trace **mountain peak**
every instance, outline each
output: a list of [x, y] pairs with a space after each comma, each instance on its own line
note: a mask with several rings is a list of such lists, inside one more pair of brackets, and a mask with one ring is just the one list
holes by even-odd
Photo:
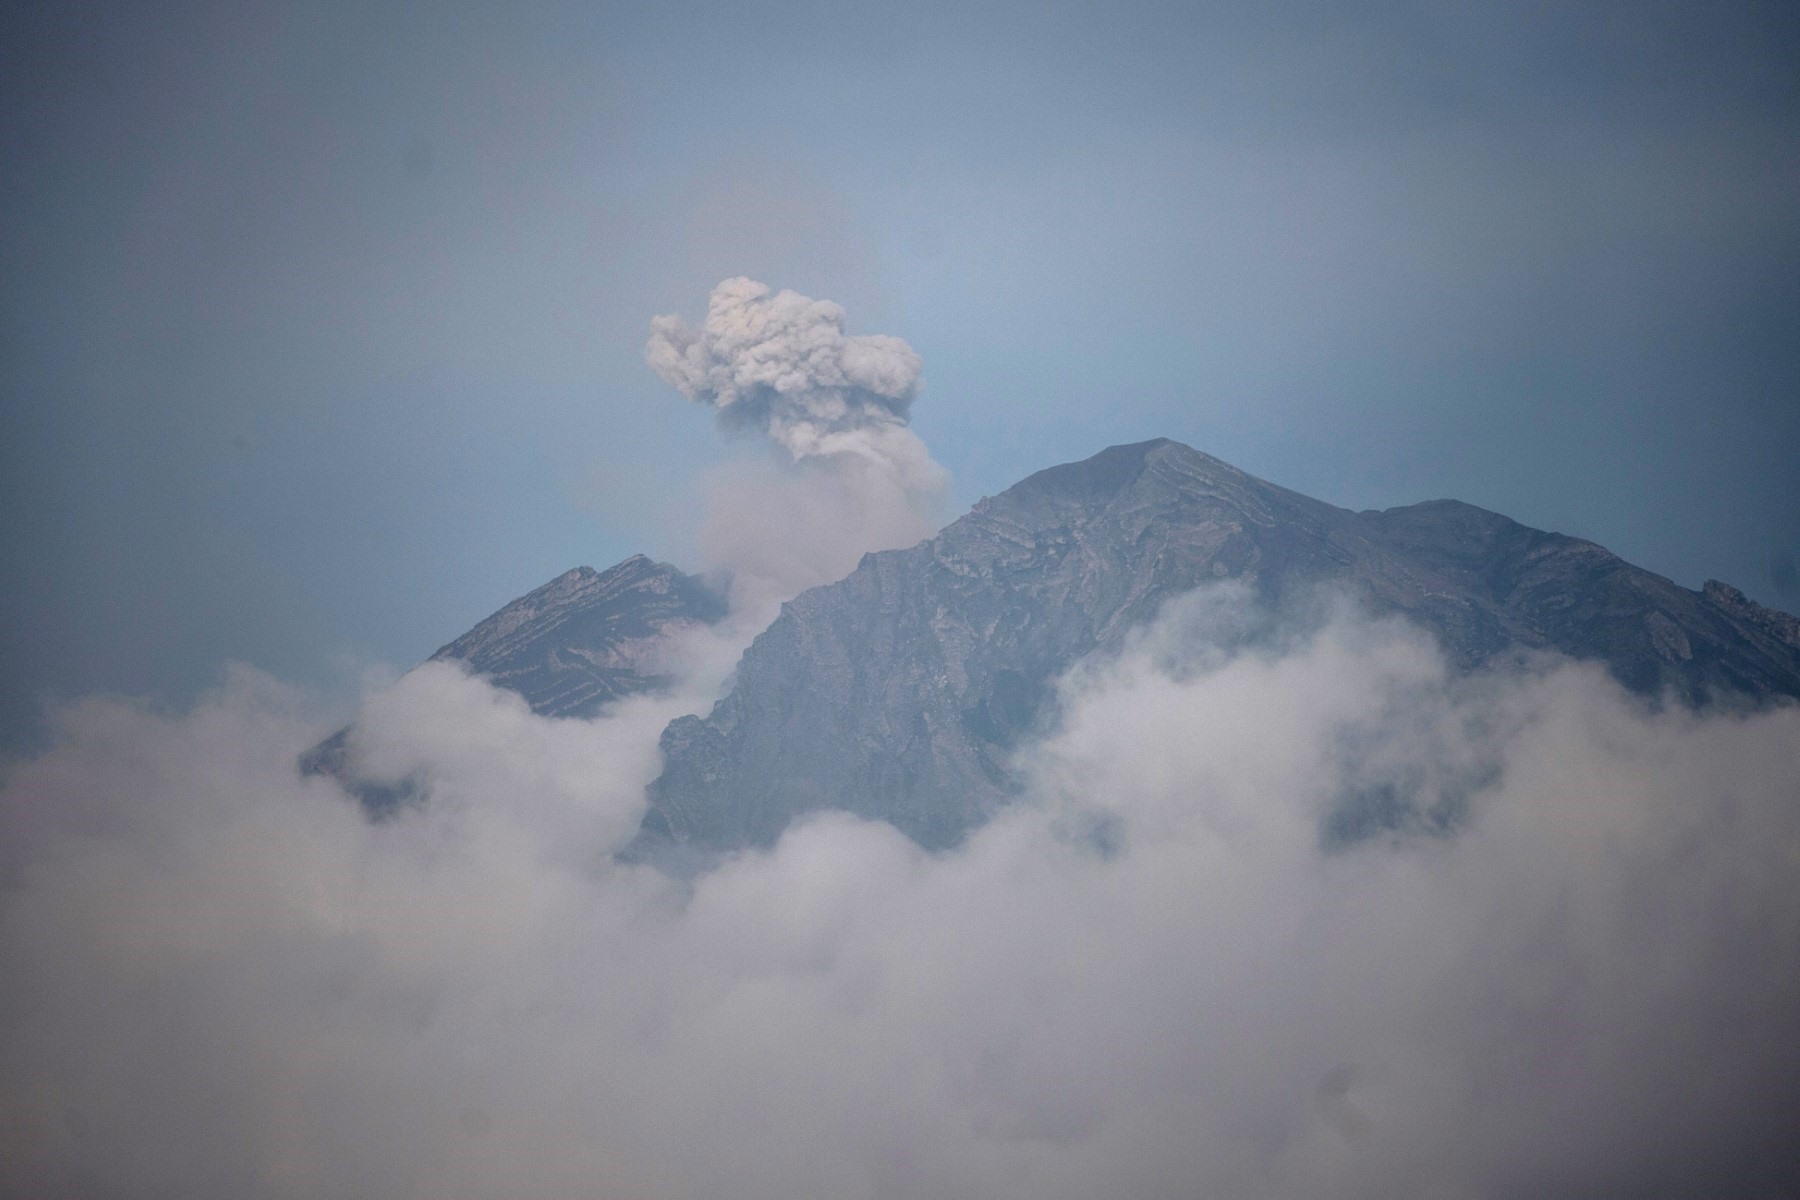
[[1172, 454], [1209, 462], [1216, 462], [1190, 448], [1166, 438], [1158, 438], [1142, 442], [1109, 447], [1086, 459], [1051, 467], [1032, 474], [1002, 494], [1044, 494], [1073, 499], [1097, 499], [1117, 494], [1137, 480], [1154, 459]]
[[[701, 582], [671, 566], [636, 553], [603, 572], [579, 565], [505, 606], [433, 655], [433, 659], [461, 659], [478, 672], [502, 679], [516, 672], [592, 675], [596, 668], [637, 669], [622, 662], [598, 662], [591, 646], [576, 654], [577, 642], [593, 641], [616, 646], [657, 638], [666, 628], [683, 623], [711, 623], [723, 615], [725, 603]], [[584, 682], [579, 700], [547, 692], [541, 702], [534, 693], [519, 687], [539, 710], [564, 715], [617, 694], [617, 687], [587, 687]]]
[[1081, 523], [1117, 505], [1123, 498], [1133, 498], [1127, 507], [1137, 507], [1140, 500], [1160, 508], [1202, 495], [1229, 497], [1232, 503], [1264, 511], [1279, 495], [1303, 500], [1211, 456], [1165, 437], [1142, 442], [1112, 446], [1086, 459], [1041, 470], [978, 505], [972, 515], [977, 522], [991, 518], [1030, 525]]
[[[584, 565], [573, 568], [503, 607], [470, 632], [469, 637], [489, 625], [503, 625], [515, 619], [531, 619], [542, 612], [593, 595], [609, 595], [622, 591], [648, 587], [663, 588], [685, 582], [690, 578], [676, 568], [638, 552], [603, 571]], [[442, 657], [457, 644], [453, 643], [438, 652]]]
[[918, 547], [869, 556], [849, 577], [798, 596], [740, 659], [733, 687], [707, 717], [681, 717], [663, 733], [664, 774], [653, 784], [639, 851], [677, 844], [714, 851], [772, 842], [795, 815], [830, 806], [891, 822], [925, 846], [950, 846], [1011, 798], [1016, 747], [1057, 720], [1057, 679], [1084, 656], [1116, 649], [1175, 597], [1204, 584], [1236, 578], [1264, 603], [1340, 587], [1373, 612], [1405, 617], [1437, 635], [1452, 663], [1469, 670], [1523, 647], [1601, 661], [1624, 685], [1646, 695], [1672, 694], [1697, 703], [1714, 696], [1800, 697], [1800, 623], [1756, 611], [1717, 585], [1703, 598], [1577, 538], [1535, 530], [1469, 504], [1440, 500], [1384, 512], [1354, 513], [1268, 483], [1178, 442], [1156, 439], [1108, 448], [1087, 459], [1040, 471], [990, 499]]

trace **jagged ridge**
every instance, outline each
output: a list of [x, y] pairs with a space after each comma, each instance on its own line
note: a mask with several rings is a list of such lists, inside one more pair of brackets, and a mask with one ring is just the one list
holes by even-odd
[[725, 614], [724, 600], [697, 579], [639, 553], [602, 573], [586, 566], [576, 568], [506, 606], [431, 656], [431, 660], [461, 660], [497, 685], [519, 692], [541, 715], [587, 717], [624, 695], [655, 689], [669, 682], [664, 661], [670, 635], [696, 624], [712, 624]]
[[663, 735], [665, 762], [634, 854], [654, 855], [671, 846], [718, 850], [770, 843], [798, 814], [828, 806], [890, 821], [926, 846], [951, 846], [1015, 792], [1007, 761], [1020, 739], [1048, 723], [1054, 679], [1089, 652], [1115, 648], [1170, 598], [1211, 579], [1241, 578], [1271, 604], [1329, 582], [1349, 588], [1376, 611], [1402, 613], [1436, 633], [1459, 666], [1471, 668], [1519, 646], [1601, 660], [1628, 688], [1701, 702], [1720, 696], [1800, 696], [1800, 643], [1793, 618], [1761, 608], [1719, 584], [1698, 594], [1625, 562], [1591, 542], [1536, 530], [1458, 501], [1438, 501], [1379, 512], [1353, 513], [1277, 487], [1178, 443], [1161, 439], [1106, 451], [1029, 477], [914, 548], [868, 555], [849, 577], [795, 598], [745, 654], [732, 689], [706, 717], [680, 718]]

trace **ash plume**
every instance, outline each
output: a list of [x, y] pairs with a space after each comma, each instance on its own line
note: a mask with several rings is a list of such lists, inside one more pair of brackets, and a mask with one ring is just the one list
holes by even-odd
[[846, 334], [844, 310], [837, 304], [736, 276], [712, 289], [705, 319], [695, 328], [676, 315], [654, 317], [645, 358], [658, 375], [690, 400], [715, 410], [722, 428], [760, 433], [785, 453], [785, 469], [733, 468], [714, 481], [700, 548], [712, 563], [732, 572], [734, 598], [758, 613], [810, 586], [842, 577], [866, 551], [910, 546], [936, 528], [947, 476], [906, 422], [920, 383], [921, 357], [900, 337]]
[[788, 290], [773, 293], [761, 283], [740, 276], [720, 282], [710, 295], [707, 315], [699, 328], [690, 327], [677, 315], [655, 317], [645, 356], [658, 375], [693, 401], [716, 409], [727, 425], [759, 430], [797, 459], [847, 453], [890, 462], [904, 477], [920, 467], [917, 438], [898, 438], [919, 385], [921, 358], [905, 341], [888, 335], [847, 335], [842, 307]]

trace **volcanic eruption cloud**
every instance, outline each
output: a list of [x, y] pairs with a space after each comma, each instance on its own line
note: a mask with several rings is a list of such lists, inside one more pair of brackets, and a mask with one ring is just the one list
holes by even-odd
[[804, 588], [842, 576], [865, 551], [910, 545], [934, 531], [947, 476], [906, 423], [920, 383], [921, 358], [904, 340], [883, 334], [849, 335], [841, 306], [738, 276], [713, 288], [704, 320], [697, 329], [673, 314], [654, 318], [645, 358], [658, 375], [690, 400], [715, 410], [722, 428], [760, 434], [786, 454], [785, 472], [742, 465], [715, 482], [701, 549], [709, 559], [734, 571], [734, 596], [756, 602], [784, 599]]

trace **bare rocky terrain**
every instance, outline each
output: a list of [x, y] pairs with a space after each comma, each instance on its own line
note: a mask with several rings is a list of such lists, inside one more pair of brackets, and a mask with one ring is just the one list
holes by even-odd
[[[1055, 725], [1055, 681], [1088, 654], [1116, 651], [1172, 599], [1210, 582], [1239, 580], [1257, 609], [1301, 619], [1325, 591], [1344, 591], [1373, 613], [1402, 615], [1432, 633], [1465, 671], [1527, 651], [1601, 661], [1624, 686], [1655, 701], [1756, 706], [1800, 697], [1800, 622], [1715, 581], [1693, 592], [1582, 539], [1541, 531], [1449, 499], [1382, 511], [1350, 512], [1268, 483], [1179, 443], [1159, 440], [1114, 448], [1028, 477], [913, 548], [869, 554], [846, 579], [802, 593], [747, 649], [725, 694], [707, 715], [679, 718], [662, 735], [665, 770], [652, 787], [642, 833], [627, 853], [648, 858], [692, 856], [772, 843], [796, 816], [831, 807], [890, 822], [927, 847], [950, 847], [1017, 793], [1010, 759], [1022, 741]], [[432, 657], [461, 660], [551, 717], [590, 717], [618, 698], [667, 684], [659, 653], [671, 633], [724, 616], [722, 599], [677, 569], [637, 555], [604, 572], [579, 567], [504, 608]], [[303, 768], [350, 777], [343, 732], [311, 751]], [[362, 792], [371, 809], [390, 807], [405, 796], [377, 788]]]
[[639, 850], [653, 854], [661, 842], [716, 850], [771, 843], [797, 814], [829, 806], [889, 821], [928, 847], [951, 846], [1014, 793], [1008, 759], [1020, 740], [1053, 722], [1054, 681], [1083, 656], [1114, 649], [1176, 596], [1213, 580], [1240, 579], [1268, 607], [1304, 605], [1322, 584], [1343, 587], [1376, 613], [1401, 613], [1435, 634], [1458, 665], [1471, 669], [1524, 647], [1602, 661], [1627, 688], [1695, 703], [1752, 703], [1800, 695], [1800, 623], [1715, 582], [1696, 593], [1630, 564], [1589, 541], [1533, 529], [1464, 503], [1437, 501], [1379, 512], [1350, 512], [1280, 488], [1178, 443], [1162, 440], [1110, 448], [1087, 460], [1042, 471], [989, 500], [917, 547], [868, 555], [850, 577], [796, 597], [745, 653], [732, 689], [706, 717], [681, 718], [664, 733], [665, 772], [654, 786]]

